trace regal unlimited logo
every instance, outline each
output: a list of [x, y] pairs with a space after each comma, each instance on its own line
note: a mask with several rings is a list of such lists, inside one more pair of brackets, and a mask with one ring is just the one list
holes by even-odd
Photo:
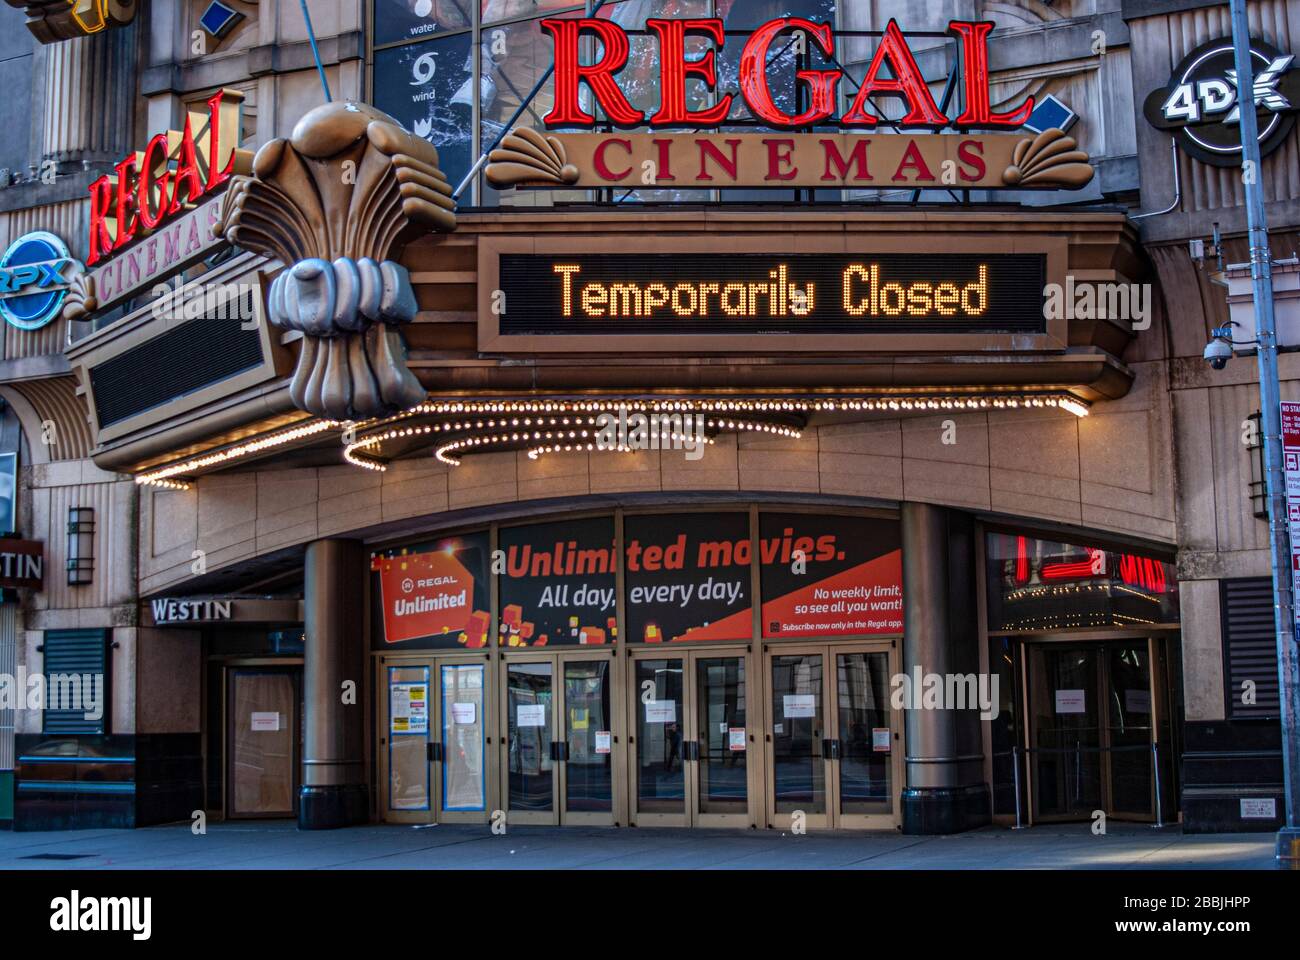
[[[1241, 97], [1231, 38], [1220, 38], [1197, 47], [1179, 63], [1166, 87], [1153, 91], [1144, 102], [1144, 114], [1153, 126], [1170, 131], [1183, 149], [1193, 157], [1217, 166], [1238, 166], [1241, 158], [1240, 127]], [[1297, 107], [1300, 102], [1300, 71], [1294, 70], [1294, 57], [1263, 41], [1251, 39], [1250, 50], [1254, 76], [1252, 98], [1257, 111], [1261, 157], [1278, 148], [1294, 126]]]
[[69, 250], [62, 240], [49, 232], [34, 232], [24, 235], [11, 244], [0, 260], [0, 313], [9, 324], [21, 330], [36, 330], [50, 323], [61, 309], [68, 287], [81, 265], [70, 257]]

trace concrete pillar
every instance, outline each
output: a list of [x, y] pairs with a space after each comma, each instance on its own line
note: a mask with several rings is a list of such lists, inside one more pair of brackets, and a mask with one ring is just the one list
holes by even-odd
[[[327, 829], [364, 823], [368, 818], [368, 793], [364, 757], [364, 643], [363, 579], [366, 575], [363, 548], [359, 541], [335, 539], [315, 541], [307, 546], [304, 576], [304, 697], [305, 715], [303, 772], [298, 825], [303, 829]], [[353, 680], [355, 695], [353, 703], [344, 703], [344, 682]]]
[[136, 27], [130, 26], [49, 45], [45, 51], [44, 115], [41, 147], [42, 159], [55, 161], [60, 172], [71, 172], [84, 166], [114, 164], [130, 151], [134, 111], [131, 95], [135, 89]]
[[[904, 615], [903, 672], [912, 679], [936, 674], [945, 679], [956, 674], [978, 676], [979, 666], [974, 529], [970, 517], [934, 505], [904, 502], [901, 512], [903, 563]], [[921, 706], [921, 690], [913, 685], [913, 701], [905, 715], [906, 747], [906, 784], [902, 792], [903, 831], [909, 834], [941, 834], [964, 830], [990, 822], [990, 795], [984, 779], [979, 709], [926, 709]]]

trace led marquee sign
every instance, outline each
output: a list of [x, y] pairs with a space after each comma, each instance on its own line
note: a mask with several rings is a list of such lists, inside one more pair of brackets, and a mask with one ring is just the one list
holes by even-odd
[[919, 257], [901, 253], [862, 255], [732, 255], [716, 260], [688, 254], [545, 256], [503, 253], [500, 258], [500, 283], [508, 309], [500, 319], [501, 336], [645, 334], [671, 336], [686, 334], [863, 333], [1045, 333], [1043, 306], [1045, 258], [1038, 254], [944, 254]]

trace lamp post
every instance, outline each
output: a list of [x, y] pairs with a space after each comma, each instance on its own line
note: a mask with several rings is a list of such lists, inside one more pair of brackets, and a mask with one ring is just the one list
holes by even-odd
[[1277, 837], [1276, 855], [1280, 864], [1300, 868], [1300, 740], [1297, 729], [1297, 713], [1300, 708], [1300, 683], [1297, 676], [1297, 629], [1293, 613], [1291, 560], [1287, 531], [1286, 492], [1282, 464], [1280, 405], [1271, 261], [1263, 198], [1259, 184], [1260, 154], [1246, 0], [1229, 0], [1237, 82], [1242, 161], [1256, 332], [1264, 458], [1264, 477], [1268, 508], [1278, 662], [1285, 822]]

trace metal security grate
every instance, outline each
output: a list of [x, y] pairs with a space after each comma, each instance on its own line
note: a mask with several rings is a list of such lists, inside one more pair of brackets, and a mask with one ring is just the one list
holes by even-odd
[[[100, 694], [106, 702], [110, 685], [107, 674], [107, 630], [52, 630], [46, 632], [43, 639], [44, 672], [47, 679], [47, 687], [54, 687], [58, 675], [72, 675], [82, 678], [81, 684], [84, 691], [85, 678], [101, 677]], [[87, 719], [85, 709], [45, 709], [44, 714], [44, 732], [48, 734], [98, 734], [104, 732], [108, 705], [104, 701], [99, 719]], [[47, 699], [53, 692], [47, 688]]]
[[202, 317], [192, 320], [92, 368], [90, 378], [100, 427], [112, 425], [258, 366], [263, 360], [261, 337], [258, 328], [244, 329], [241, 317], [254, 317], [251, 290], [238, 297], [238, 308], [232, 302], [229, 316]]
[[[1223, 621], [1223, 640], [1227, 693], [1227, 714], [1230, 719], [1276, 718], [1280, 711], [1272, 582], [1270, 578], [1247, 578], [1221, 581]], [[1254, 683], [1254, 704], [1243, 703], [1243, 684], [1246, 680]]]

